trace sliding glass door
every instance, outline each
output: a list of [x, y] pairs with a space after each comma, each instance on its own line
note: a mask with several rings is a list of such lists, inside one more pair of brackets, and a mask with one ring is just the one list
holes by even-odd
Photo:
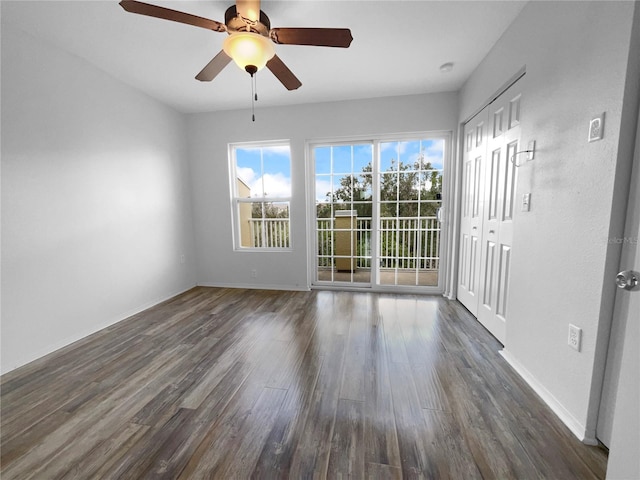
[[317, 146], [312, 149], [315, 162], [315, 210], [316, 272], [315, 279], [316, 283], [345, 283], [366, 286], [371, 284], [372, 239], [371, 235], [373, 199], [372, 194], [372, 178], [373, 143], [363, 143], [359, 144], [340, 144]]
[[441, 204], [446, 151], [448, 136], [426, 136], [417, 138], [383, 139], [361, 142], [312, 144], [310, 148], [313, 170], [314, 207], [312, 261], [314, 271], [313, 284], [318, 286], [345, 285], [366, 288], [373, 286], [394, 288], [417, 287], [439, 287], [440, 280], [441, 225], [438, 216]]
[[444, 139], [419, 139], [417, 140], [384, 142], [379, 144], [378, 192], [377, 199], [378, 208], [379, 254], [379, 285], [438, 286], [440, 247], [440, 223], [437, 217], [441, 202], [444, 157]]

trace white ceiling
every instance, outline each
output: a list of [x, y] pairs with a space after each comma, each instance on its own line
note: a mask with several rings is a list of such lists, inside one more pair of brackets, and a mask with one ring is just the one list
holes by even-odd
[[[262, 1], [262, 9], [270, 18], [272, 27], [349, 27], [355, 40], [349, 49], [304, 46], [276, 45], [277, 54], [303, 83], [297, 91], [287, 91], [267, 69], [258, 73], [259, 106], [286, 105], [458, 90], [524, 6], [524, 1], [325, 1]], [[200, 83], [194, 77], [220, 49], [225, 35], [191, 26], [125, 12], [118, 4], [118, 0], [34, 1], [6, 1], [2, 0], [2, 23], [12, 24], [90, 62], [113, 76], [182, 112], [202, 112], [250, 107], [250, 77], [232, 63], [210, 83]], [[162, 0], [144, 0], [147, 2], [224, 22], [224, 12], [233, 0], [170, 1]], [[446, 62], [454, 62], [453, 72], [443, 73], [438, 68]]]

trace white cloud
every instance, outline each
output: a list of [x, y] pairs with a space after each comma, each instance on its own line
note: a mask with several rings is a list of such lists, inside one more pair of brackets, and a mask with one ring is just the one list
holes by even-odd
[[322, 203], [327, 201], [327, 193], [331, 192], [332, 186], [330, 180], [320, 180], [316, 179], [316, 201]]
[[285, 154], [288, 156], [290, 153], [290, 146], [288, 145], [279, 145], [275, 146], [263, 147], [263, 153], [266, 155], [270, 154], [277, 155], [281, 155]]
[[395, 153], [402, 155], [406, 150], [410, 142], [405, 141], [403, 142], [386, 142], [381, 144], [381, 151], [386, 151], [391, 150]]
[[246, 185], [251, 186], [256, 176], [256, 172], [252, 169], [248, 167], [237, 167], [236, 172], [238, 178], [243, 181]]
[[424, 150], [430, 155], [442, 155], [444, 151], [444, 141], [443, 139], [439, 139], [437, 140], [433, 140], [429, 142], [429, 147]]
[[253, 196], [260, 196], [262, 193], [262, 186], [264, 182], [264, 192], [266, 196], [279, 198], [291, 196], [291, 179], [281, 173], [271, 174], [263, 174], [263, 177], [258, 178], [249, 184]]

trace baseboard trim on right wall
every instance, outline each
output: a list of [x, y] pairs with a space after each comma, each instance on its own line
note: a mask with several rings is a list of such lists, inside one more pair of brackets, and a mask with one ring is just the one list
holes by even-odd
[[551, 409], [581, 442], [588, 445], [599, 445], [595, 436], [595, 432], [587, 432], [586, 427], [571, 414], [529, 371], [508, 352], [506, 348], [498, 352], [507, 362], [525, 381], [535, 392]]

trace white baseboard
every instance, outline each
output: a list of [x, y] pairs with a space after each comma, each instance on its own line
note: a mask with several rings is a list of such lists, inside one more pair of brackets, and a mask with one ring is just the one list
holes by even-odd
[[235, 284], [229, 283], [207, 282], [200, 282], [197, 286], [208, 287], [225, 288], [248, 289], [274, 290], [291, 291], [310, 291], [309, 286], [287, 285], [263, 284]]
[[580, 441], [588, 445], [597, 445], [598, 443], [595, 437], [595, 432], [587, 432], [586, 427], [569, 412], [561, 403], [519, 362], [505, 349], [498, 352], [509, 364], [527, 383], [535, 392], [541, 398]]

